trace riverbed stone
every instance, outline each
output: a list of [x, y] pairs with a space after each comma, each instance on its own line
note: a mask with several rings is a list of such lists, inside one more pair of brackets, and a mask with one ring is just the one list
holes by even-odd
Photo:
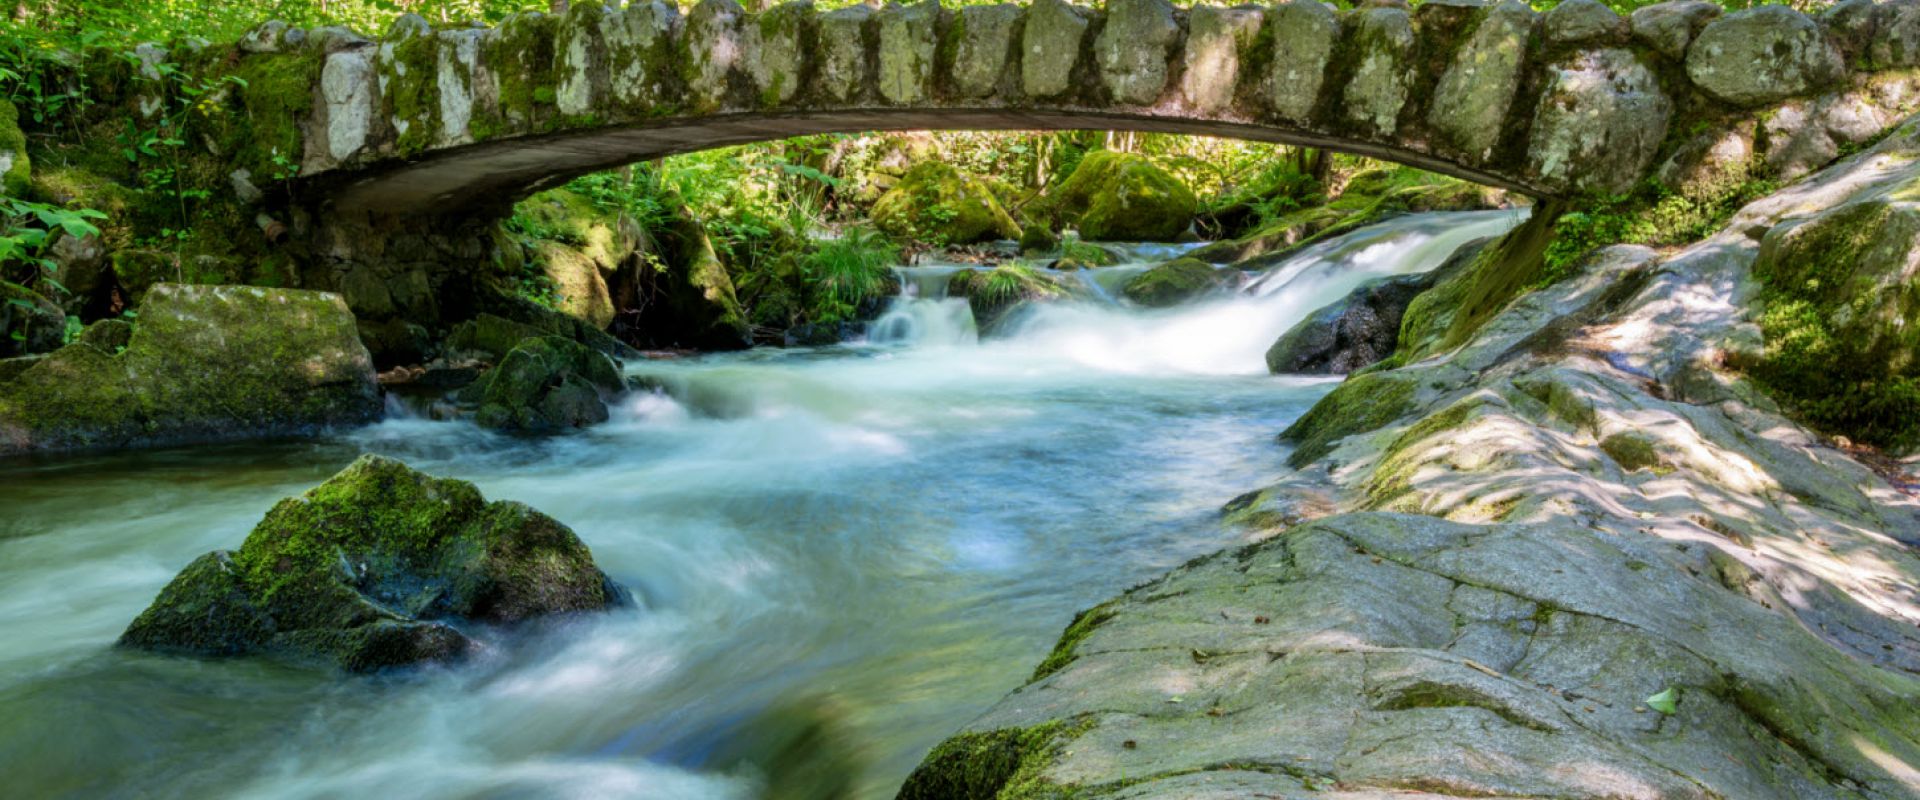
[[1334, 48], [1339, 43], [1341, 32], [1339, 20], [1328, 6], [1316, 0], [1288, 0], [1274, 6], [1268, 14], [1268, 27], [1273, 32], [1265, 87], [1268, 101], [1274, 113], [1283, 120], [1297, 124], [1309, 123], [1320, 95]]
[[1166, 86], [1168, 78], [1168, 51], [1181, 32], [1169, 0], [1109, 0], [1106, 6], [1106, 23], [1094, 46], [1094, 53], [1104, 85], [1117, 104], [1147, 105], [1157, 100]]
[[569, 339], [555, 336], [542, 336], [521, 340], [498, 364], [461, 392], [461, 399], [476, 406], [473, 419], [481, 427], [519, 434], [544, 435], [563, 433], [604, 422], [610, 417], [604, 401], [625, 391], [625, 384], [616, 365], [608, 357]]
[[1412, 80], [1411, 67], [1415, 38], [1409, 13], [1401, 8], [1369, 7], [1355, 12], [1347, 18], [1347, 36], [1357, 64], [1343, 92], [1343, 118], [1362, 136], [1368, 138], [1389, 138], [1398, 130], [1398, 117], [1411, 89]]
[[954, 91], [964, 98], [975, 99], [989, 97], [999, 88], [1015, 46], [1014, 34], [1021, 20], [1022, 7], [1010, 4], [968, 6], [958, 10], [955, 26], [951, 72]]
[[1455, 148], [1479, 163], [1489, 159], [1507, 128], [1506, 120], [1519, 87], [1531, 37], [1540, 16], [1520, 0], [1506, 0], [1488, 10], [1440, 78], [1428, 116], [1429, 123]]
[[1022, 36], [1022, 88], [1028, 97], [1039, 99], [1051, 98], [1064, 94], [1071, 88], [1074, 69], [1078, 62], [1086, 32], [1091, 24], [1086, 10], [1063, 0], [1035, 0], [1028, 6]]
[[1148, 308], [1165, 308], [1185, 303], [1228, 285], [1226, 273], [1212, 265], [1194, 258], [1182, 258], [1157, 265], [1128, 281], [1121, 291], [1124, 297], [1136, 305]]
[[1561, 188], [1619, 193], [1631, 188], [1648, 169], [1666, 135], [1673, 108], [1653, 72], [1630, 51], [1622, 49], [1587, 50], [1553, 67], [1535, 113], [1529, 153], [1529, 169], [1544, 182]]
[[1739, 107], [1758, 107], [1834, 84], [1846, 71], [1837, 50], [1827, 41], [1818, 25], [1804, 15], [1785, 6], [1765, 6], [1728, 14], [1707, 24], [1687, 51], [1687, 75], [1695, 85], [1714, 98]]
[[478, 646], [460, 627], [473, 624], [506, 625], [557, 614], [602, 610], [623, 603], [623, 592], [595, 566], [588, 548], [564, 525], [522, 503], [486, 501], [472, 483], [423, 475], [392, 459], [367, 454], [303, 496], [280, 501], [235, 551], [214, 551], [189, 564], [119, 639], [122, 646], [171, 654], [225, 657], [260, 654], [359, 673], [460, 658]]
[[1627, 20], [1598, 0], [1567, 0], [1554, 6], [1545, 16], [1545, 33], [1548, 41], [1555, 44], [1577, 44], [1609, 41], [1623, 37], [1630, 30]]
[[1662, 55], [1676, 62], [1683, 62], [1688, 47], [1694, 38], [1707, 23], [1724, 13], [1723, 7], [1707, 0], [1669, 0], [1633, 10], [1629, 19], [1634, 38], [1653, 48]]
[[1260, 36], [1264, 15], [1260, 9], [1249, 7], [1226, 8], [1209, 5], [1197, 5], [1189, 11], [1189, 33], [1183, 53], [1184, 65], [1182, 81], [1183, 93], [1189, 105], [1197, 112], [1213, 113], [1232, 106], [1238, 86], [1242, 56]]

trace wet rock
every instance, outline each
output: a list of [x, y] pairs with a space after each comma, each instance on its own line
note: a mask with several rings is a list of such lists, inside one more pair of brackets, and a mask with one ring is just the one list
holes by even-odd
[[1083, 238], [1090, 240], [1127, 241], [1171, 241], [1190, 226], [1198, 204], [1191, 190], [1175, 177], [1141, 156], [1102, 150], [1088, 154], [1048, 200], [1047, 212], [1077, 227]]
[[1026, 303], [1050, 301], [1067, 296], [1067, 290], [1050, 275], [1019, 264], [1004, 264], [989, 270], [961, 270], [949, 278], [946, 296], [966, 299], [980, 331], [991, 334], [1008, 314]]
[[372, 363], [357, 334], [354, 318], [338, 294], [251, 287], [160, 285], [148, 291], [126, 351], [114, 355], [85, 344], [63, 347], [0, 389], [0, 453], [77, 448], [132, 447], [306, 434], [327, 428], [371, 422], [382, 413]]
[[202, 656], [266, 655], [360, 673], [458, 658], [477, 646], [463, 629], [476, 624], [511, 624], [556, 614], [600, 610], [623, 603], [623, 593], [594, 564], [589, 550], [568, 527], [520, 503], [487, 502], [471, 483], [428, 476], [393, 460], [368, 454], [302, 497], [280, 501], [251, 533], [239, 550], [210, 552], [186, 567], [120, 637], [123, 646], [165, 653]]
[[1676, 62], [1682, 61], [1692, 40], [1708, 22], [1720, 16], [1724, 10], [1719, 4], [1702, 0], [1670, 0], [1633, 10], [1629, 19], [1634, 38], [1653, 48], [1662, 55]]
[[912, 168], [874, 204], [870, 214], [877, 228], [898, 239], [946, 244], [967, 244], [996, 239], [1018, 239], [1021, 234], [1020, 227], [1002, 207], [984, 182], [942, 161], [928, 161]]
[[1803, 14], [1783, 6], [1766, 6], [1732, 13], [1708, 23], [1687, 51], [1687, 75], [1698, 88], [1717, 99], [1739, 107], [1757, 107], [1823, 88], [1839, 80], [1846, 73], [1838, 52], [1825, 38], [1819, 26]]
[[1339, 301], [1317, 310], [1283, 334], [1266, 353], [1267, 368], [1275, 374], [1345, 374], [1367, 367], [1391, 355], [1397, 343], [1401, 319], [1412, 298], [1433, 285], [1438, 276], [1431, 273], [1382, 278], [1364, 283]]
[[1094, 52], [1104, 84], [1116, 103], [1138, 105], [1152, 104], [1166, 87], [1168, 76], [1168, 51], [1180, 34], [1173, 7], [1168, 0], [1109, 0], [1106, 5], [1106, 23], [1094, 46]]
[[1163, 308], [1181, 304], [1228, 285], [1230, 276], [1215, 266], [1194, 258], [1182, 258], [1155, 266], [1130, 280], [1123, 289], [1123, 296], [1134, 304], [1151, 308]]
[[1548, 41], [1557, 44], [1574, 44], [1592, 42], [1607, 42], [1621, 38], [1628, 32], [1628, 21], [1597, 0], [1567, 0], [1553, 7], [1545, 16], [1545, 30]]
[[1566, 188], [1617, 193], [1627, 191], [1645, 174], [1666, 134], [1672, 111], [1672, 102], [1661, 90], [1656, 76], [1630, 51], [1619, 49], [1585, 51], [1552, 68], [1535, 114], [1529, 154], [1529, 169], [1545, 183]]
[[474, 422], [482, 427], [520, 434], [547, 435], [561, 433], [606, 421], [610, 416], [604, 399], [625, 392], [625, 383], [616, 364], [607, 357], [573, 341], [552, 335], [521, 340], [496, 366], [460, 392], [462, 401], [475, 405]]
[[1332, 10], [1317, 0], [1289, 0], [1272, 7], [1267, 21], [1272, 34], [1269, 68], [1265, 84], [1268, 102], [1278, 117], [1297, 124], [1309, 123], [1319, 97], [1333, 50], [1340, 38], [1340, 24]]

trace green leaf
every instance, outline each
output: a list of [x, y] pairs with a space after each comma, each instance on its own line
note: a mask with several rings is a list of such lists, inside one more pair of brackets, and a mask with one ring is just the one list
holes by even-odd
[[1670, 715], [1676, 713], [1679, 696], [1676, 688], [1669, 687], [1645, 700], [1647, 706], [1661, 713]]

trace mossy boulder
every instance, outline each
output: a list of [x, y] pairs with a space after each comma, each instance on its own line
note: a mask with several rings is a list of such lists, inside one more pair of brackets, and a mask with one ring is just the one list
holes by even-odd
[[308, 434], [332, 427], [363, 424], [379, 418], [382, 408], [371, 359], [357, 336], [355, 320], [338, 294], [244, 286], [191, 286], [160, 283], [149, 291], [124, 351], [114, 355], [85, 342], [61, 348], [0, 387], [0, 454], [39, 450], [151, 446]]
[[1136, 276], [1125, 285], [1122, 295], [1135, 304], [1152, 308], [1162, 308], [1180, 304], [1225, 286], [1228, 282], [1225, 274], [1211, 264], [1192, 258], [1181, 258], [1158, 265]]
[[554, 434], [606, 421], [610, 416], [603, 398], [625, 391], [625, 384], [617, 366], [608, 357], [574, 341], [554, 336], [542, 336], [522, 340], [499, 361], [498, 365], [463, 390], [462, 399], [477, 406], [473, 420], [482, 427], [524, 434]]
[[459, 657], [475, 647], [467, 630], [476, 625], [516, 623], [548, 615], [605, 609], [623, 603], [625, 594], [596, 567], [588, 549], [568, 527], [520, 502], [487, 502], [471, 483], [421, 474], [394, 460], [368, 454], [301, 497], [282, 500], [264, 517], [237, 551], [214, 551], [195, 560], [170, 583], [119, 639], [123, 646], [166, 653], [202, 656], [266, 655], [361, 673]]
[[1912, 322], [1920, 316], [1920, 278], [1915, 277], [1915, 254], [1920, 252], [1920, 184], [1898, 192], [1847, 203], [1797, 224], [1780, 225], [1767, 233], [1752, 272], [1761, 283], [1759, 320], [1766, 340], [1764, 352], [1739, 359], [1762, 384], [1814, 426], [1865, 443], [1907, 449], [1920, 445], [1920, 330]]
[[1069, 292], [1050, 275], [1022, 264], [1004, 264], [989, 270], [961, 270], [948, 279], [947, 296], [967, 299], [977, 325], [981, 331], [989, 331], [1013, 310], [1024, 303], [1047, 301], [1065, 297]]
[[623, 338], [648, 346], [727, 350], [743, 349], [751, 344], [751, 330], [726, 263], [721, 259], [703, 225], [683, 206], [679, 206], [659, 231], [666, 267], [633, 287], [632, 302], [622, 305], [641, 311], [630, 323], [624, 320]]
[[1021, 228], [995, 198], [985, 181], [964, 174], [949, 164], [937, 160], [915, 165], [873, 205], [871, 215], [876, 227], [895, 238], [946, 244], [965, 244], [996, 239], [1019, 239], [1022, 234]]
[[0, 358], [13, 357], [50, 352], [60, 347], [64, 338], [66, 318], [61, 308], [45, 297], [21, 285], [0, 280]]
[[27, 197], [31, 187], [31, 163], [28, 153], [24, 134], [19, 124], [17, 109], [8, 101], [0, 100], [0, 193], [13, 197]]
[[1142, 156], [1101, 150], [1087, 155], [1047, 201], [1047, 208], [1058, 218], [1077, 227], [1082, 237], [1089, 240], [1130, 241], [1173, 241], [1190, 226], [1198, 205], [1193, 192], [1181, 181]]

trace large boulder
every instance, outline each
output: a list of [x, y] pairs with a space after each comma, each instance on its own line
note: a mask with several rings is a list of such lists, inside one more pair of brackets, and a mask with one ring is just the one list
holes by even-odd
[[1103, 150], [1087, 154], [1046, 203], [1053, 216], [1076, 226], [1084, 239], [1115, 241], [1172, 241], [1188, 229], [1198, 206], [1193, 192], [1177, 178], [1141, 156]]
[[379, 418], [382, 408], [371, 359], [358, 338], [354, 318], [338, 294], [244, 286], [192, 286], [161, 283], [148, 291], [126, 350], [115, 354], [81, 341], [60, 349], [0, 386], [0, 453], [78, 448], [134, 447], [307, 434], [330, 427], [363, 424]]
[[1228, 274], [1215, 266], [1193, 258], [1181, 258], [1158, 265], [1131, 279], [1123, 288], [1123, 294], [1126, 299], [1138, 305], [1151, 308], [1164, 308], [1184, 303], [1228, 285]]
[[1314, 312], [1287, 331], [1268, 350], [1265, 357], [1269, 370], [1276, 374], [1344, 374], [1362, 369], [1391, 356], [1396, 347], [1402, 316], [1413, 298], [1433, 285], [1437, 276], [1431, 273], [1385, 277], [1366, 282], [1345, 297]]
[[495, 366], [462, 391], [462, 399], [477, 406], [473, 420], [482, 427], [523, 434], [555, 434], [606, 421], [610, 417], [604, 398], [624, 391], [625, 384], [618, 368], [609, 357], [571, 340], [555, 336], [542, 336], [520, 340]]
[[547, 615], [605, 609], [623, 603], [625, 594], [596, 567], [588, 549], [567, 526], [523, 504], [506, 501], [487, 502], [471, 483], [425, 475], [389, 458], [367, 455], [303, 496], [280, 501], [254, 529], [239, 550], [210, 552], [187, 566], [121, 636], [121, 645], [158, 652], [202, 656], [267, 655], [361, 673], [457, 657], [474, 649], [467, 625], [516, 623]]
[[1706, 25], [1687, 51], [1686, 72], [1694, 84], [1714, 98], [1739, 107], [1757, 107], [1821, 89], [1838, 81], [1846, 73], [1839, 52], [1825, 37], [1819, 25], [1796, 10], [1778, 5], [1748, 9], [1723, 16]]
[[1580, 52], [1548, 70], [1544, 91], [1535, 112], [1529, 150], [1529, 169], [1543, 184], [1565, 189], [1617, 193], [1629, 190], [1646, 172], [1665, 137], [1674, 108], [1655, 75], [1631, 50], [1606, 49]]
[[997, 239], [1018, 239], [1021, 232], [1020, 227], [995, 198], [985, 182], [963, 173], [946, 162], [930, 161], [913, 166], [872, 208], [871, 215], [876, 227], [895, 238], [944, 244], [966, 244]]

